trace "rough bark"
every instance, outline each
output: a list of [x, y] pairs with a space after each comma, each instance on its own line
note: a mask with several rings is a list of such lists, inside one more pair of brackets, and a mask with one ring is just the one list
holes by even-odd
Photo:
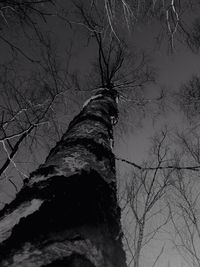
[[30, 179], [26, 181], [23, 188], [12, 203], [8, 205], [1, 211], [0, 230], [0, 267], [15, 267], [64, 266], [77, 267], [81, 266], [90, 267], [126, 267], [125, 254], [122, 248], [120, 217], [120, 209], [117, 202], [116, 189], [115, 161], [111, 146], [113, 139], [113, 123], [117, 121], [118, 113], [116, 100], [118, 95], [115, 90], [101, 89], [85, 104], [82, 110], [72, 121], [63, 137], [50, 152], [44, 164], [31, 174]]

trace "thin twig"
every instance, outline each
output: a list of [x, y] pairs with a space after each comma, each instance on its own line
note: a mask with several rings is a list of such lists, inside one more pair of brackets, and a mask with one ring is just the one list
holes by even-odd
[[124, 162], [134, 167], [143, 171], [148, 170], [158, 170], [169, 169], [184, 170], [199, 171], [200, 169], [200, 165], [194, 166], [181, 166], [171, 165], [165, 166], [149, 167], [143, 167], [135, 163], [125, 159], [115, 156], [115, 158], [116, 160]]

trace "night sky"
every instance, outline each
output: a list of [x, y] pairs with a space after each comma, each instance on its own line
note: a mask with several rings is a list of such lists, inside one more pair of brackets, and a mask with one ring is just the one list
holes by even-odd
[[[2, 39], [0, 39], [0, 120], [4, 123], [9, 120], [11, 125], [6, 128], [8, 136], [18, 133], [28, 125], [28, 120], [22, 111], [13, 121], [12, 117], [21, 109], [27, 109], [28, 118], [36, 120], [39, 105], [45, 104], [51, 97], [52, 92], [63, 93], [59, 94], [44, 120], [42, 125], [38, 126], [22, 144], [10, 165], [2, 175], [0, 187], [0, 197], [2, 204], [11, 200], [23, 185], [23, 179], [40, 164], [44, 161], [49, 151], [61, 137], [71, 119], [80, 110], [82, 105], [93, 93], [87, 86], [90, 82], [88, 76], [92, 70], [92, 63], [98, 54], [97, 46], [91, 32], [81, 22], [71, 10], [71, 4], [58, 1], [68, 10], [59, 17], [54, 7], [50, 6], [49, 10], [54, 16], [47, 16], [45, 20], [39, 18], [35, 15], [33, 17], [46, 40], [52, 39], [51, 50], [55, 55], [59, 78], [56, 82], [44, 68], [46, 62], [45, 51], [35, 36], [35, 32], [30, 26], [24, 25], [22, 29], [8, 12], [7, 17], [0, 14], [0, 22], [1, 28], [0, 35], [20, 49], [26, 56], [12, 47]], [[120, 120], [115, 130], [115, 143], [114, 152], [117, 156], [141, 165], [143, 161], [150, 159], [150, 153], [152, 146], [152, 138], [166, 127], [169, 131], [169, 149], [174, 150], [178, 144], [175, 137], [177, 131], [188, 131], [196, 125], [187, 120], [183, 112], [177, 104], [175, 94], [183, 83], [189, 80], [194, 74], [199, 75], [200, 65], [200, 56], [198, 51], [192, 51], [187, 45], [179, 27], [174, 36], [174, 50], [170, 52], [170, 42], [165, 19], [159, 12], [160, 20], [153, 18], [151, 22], [132, 22], [130, 29], [126, 28], [125, 21], [120, 25], [115, 26], [116, 33], [113, 33], [108, 23], [105, 38], [115, 35], [116, 39], [126, 40], [128, 49], [132, 53], [145, 51], [149, 58], [149, 65], [155, 69], [156, 75], [156, 83], [150, 83], [143, 87], [142, 97], [150, 101], [144, 105], [136, 105], [137, 94], [131, 92], [127, 93], [126, 88], [120, 91], [123, 97], [119, 99]], [[171, 241], [172, 226], [170, 222], [142, 251], [141, 267], [152, 266], [163, 245], [165, 249], [154, 267], [191, 267], [178, 253]], [[128, 164], [117, 161], [118, 181], [121, 192], [131, 177], [133, 168]], [[0, 159], [2, 166], [11, 150], [8, 143], [6, 143], [6, 151], [1, 141], [0, 148]], [[189, 11], [185, 7], [183, 12], [177, 8], [181, 18], [185, 19], [188, 29], [192, 21]], [[156, 38], [162, 29], [163, 39], [160, 45], [156, 42]], [[166, 97], [161, 102], [155, 101], [161, 94], [162, 89]], [[36, 60], [41, 60], [42, 64], [32, 62], [27, 57]], [[78, 77], [81, 87], [78, 88], [76, 80], [71, 77]], [[15, 143], [18, 137], [10, 139], [11, 145]], [[5, 134], [1, 129], [1, 138], [5, 138]], [[129, 223], [130, 233], [134, 224]], [[28, 104], [28, 100], [32, 101], [32, 109]], [[5, 72], [6, 67], [8, 75], [7, 79]], [[157, 221], [163, 219], [158, 217]], [[152, 225], [146, 227], [151, 229]]]

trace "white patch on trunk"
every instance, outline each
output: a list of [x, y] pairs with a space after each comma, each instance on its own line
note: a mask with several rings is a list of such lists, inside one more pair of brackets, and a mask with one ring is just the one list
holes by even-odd
[[95, 99], [102, 97], [102, 94], [98, 94], [98, 95], [93, 96], [84, 102], [86, 103], [83, 104], [83, 108], [89, 104], [89, 102]]
[[46, 266], [46, 265], [69, 256], [75, 254], [81, 255], [91, 262], [94, 266], [99, 267], [104, 266], [105, 264], [103, 256], [101, 250], [97, 248], [95, 244], [94, 244], [88, 239], [77, 241], [68, 241], [68, 240], [60, 242], [55, 242], [51, 244], [47, 244], [44, 248], [38, 248], [33, 245], [29, 243], [25, 243], [22, 249], [15, 254], [13, 258], [12, 264], [7, 261], [3, 262], [2, 266], [17, 267], [35, 267]]
[[9, 214], [5, 215], [1, 220], [0, 218], [0, 242], [4, 241], [5, 240], [11, 235], [13, 227], [18, 224], [21, 219], [24, 218], [38, 210], [41, 205], [42, 205], [43, 201], [43, 200], [38, 199], [34, 199], [30, 201], [28, 201], [20, 205], [19, 207]]
[[114, 146], [114, 141], [111, 137], [110, 140], [110, 146], [112, 150]]
[[119, 96], [117, 96], [115, 100], [117, 105], [119, 102]]
[[64, 159], [67, 164], [67, 166], [70, 170], [72, 172], [79, 171], [83, 169], [88, 163], [82, 159], [80, 158], [80, 154], [76, 152], [72, 154], [70, 155], [72, 156], [68, 156]]
[[48, 179], [57, 175], [58, 175], [58, 173], [56, 170], [54, 173], [46, 176], [42, 175], [38, 176], [37, 175], [32, 177], [29, 181], [28, 184], [29, 187], [33, 186], [33, 184], [38, 183], [42, 181], [48, 180]]

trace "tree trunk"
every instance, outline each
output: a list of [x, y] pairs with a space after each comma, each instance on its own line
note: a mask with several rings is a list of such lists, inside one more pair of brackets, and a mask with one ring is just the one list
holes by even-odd
[[144, 220], [139, 226], [139, 232], [137, 244], [135, 256], [134, 261], [134, 267], [138, 267], [140, 266], [139, 261], [140, 263], [140, 256], [142, 247], [142, 243], [144, 234], [144, 223], [145, 225]]
[[117, 94], [116, 90], [101, 89], [89, 100], [85, 104], [82, 110], [72, 121], [63, 137], [50, 152], [44, 164], [31, 174], [30, 178], [12, 203], [8, 205], [1, 211], [0, 230], [0, 266], [18, 267], [63, 266], [77, 267], [81, 266], [90, 267], [126, 267], [125, 254], [122, 247], [120, 216], [120, 209], [117, 202], [116, 189], [115, 161], [111, 146], [113, 139], [113, 124], [117, 119], [118, 113], [116, 100]]

